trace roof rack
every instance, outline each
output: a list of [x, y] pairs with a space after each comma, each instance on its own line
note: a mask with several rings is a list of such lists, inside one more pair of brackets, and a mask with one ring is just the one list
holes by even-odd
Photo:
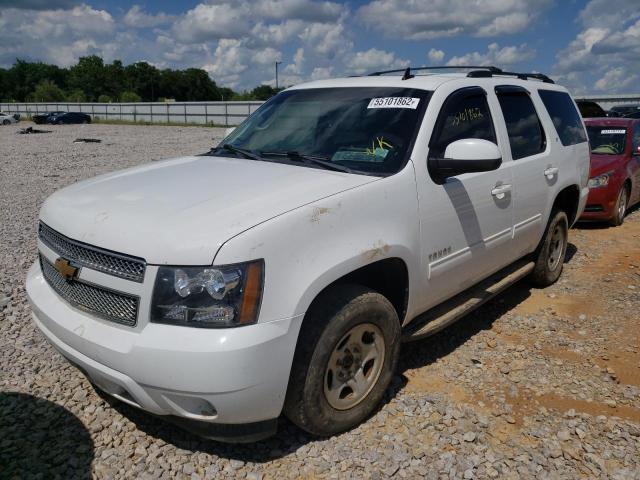
[[472, 69], [467, 73], [467, 77], [474, 78], [489, 78], [495, 75], [504, 76], [514, 76], [522, 80], [534, 79], [539, 80], [545, 83], [556, 83], [549, 77], [541, 73], [523, 73], [504, 71], [496, 66], [431, 66], [427, 67], [419, 67], [381, 71], [371, 73], [367, 76], [379, 76], [391, 73], [398, 73], [403, 72], [402, 80], [407, 80], [414, 77], [413, 72], [428, 70], [451, 70]]
[[422, 67], [408, 67], [404, 69], [399, 69], [382, 71], [374, 72], [367, 75], [370, 76], [380, 76], [385, 74], [394, 73], [404, 72], [405, 74], [408, 72], [425, 70], [439, 70], [446, 69], [450, 70], [457, 69], [455, 70], [466, 69], [476, 69], [485, 70], [496, 73], [501, 72], [501, 69], [493, 66], [424, 66]]

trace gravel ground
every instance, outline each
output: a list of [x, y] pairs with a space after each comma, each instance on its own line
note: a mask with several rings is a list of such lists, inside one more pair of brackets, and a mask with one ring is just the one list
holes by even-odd
[[[558, 284], [540, 291], [520, 283], [456, 325], [430, 339], [404, 346], [399, 371], [381, 409], [366, 423], [347, 433], [328, 439], [313, 439], [282, 419], [278, 435], [255, 445], [236, 446], [201, 440], [144, 413], [97, 394], [83, 376], [65, 362], [33, 327], [22, 283], [28, 267], [35, 257], [36, 219], [40, 203], [56, 189], [83, 178], [156, 159], [203, 151], [223, 134], [221, 129], [92, 125], [47, 127], [52, 133], [37, 135], [15, 135], [18, 125], [0, 129], [0, 478], [301, 478], [595, 478], [640, 479], [640, 264], [640, 210], [632, 211], [623, 227], [581, 226], [572, 230], [564, 273]], [[101, 138], [102, 144], [72, 144], [76, 137]]]

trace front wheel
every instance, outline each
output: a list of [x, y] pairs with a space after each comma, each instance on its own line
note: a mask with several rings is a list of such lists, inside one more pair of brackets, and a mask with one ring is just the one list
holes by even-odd
[[3, 123], [3, 125], [9, 125], [10, 123], [10, 121], [8, 120], [4, 120]]
[[531, 275], [531, 279], [534, 284], [541, 287], [548, 286], [556, 282], [562, 272], [568, 241], [568, 220], [565, 211], [553, 211], [542, 241], [534, 254], [535, 267]]
[[627, 208], [628, 200], [627, 188], [623, 185], [619, 193], [614, 214], [609, 223], [613, 226], [620, 226], [624, 221], [625, 216]]
[[397, 313], [389, 301], [379, 293], [356, 285], [339, 285], [322, 294], [314, 303], [307, 314], [300, 334], [292, 368], [284, 410], [287, 417], [299, 427], [315, 435], [328, 436], [350, 429], [366, 419], [380, 402], [395, 372], [400, 348], [400, 325]]

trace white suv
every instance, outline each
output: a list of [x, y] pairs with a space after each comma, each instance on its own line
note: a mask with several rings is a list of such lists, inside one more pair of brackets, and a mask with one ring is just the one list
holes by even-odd
[[282, 411], [299, 427], [318, 435], [331, 435], [363, 422], [381, 400], [394, 373], [402, 340], [418, 339], [441, 329], [517, 280], [528, 276], [536, 285], [549, 285], [561, 275], [569, 227], [582, 213], [588, 191], [589, 151], [583, 123], [568, 92], [540, 74], [510, 74], [491, 67], [458, 73], [412, 75], [411, 71], [313, 82], [293, 87], [272, 98], [209, 153], [145, 165], [87, 180], [58, 191], [46, 200], [40, 213], [38, 257], [26, 280], [35, 323], [52, 344], [99, 388], [122, 401], [174, 421], [209, 438], [246, 442], [273, 434]]

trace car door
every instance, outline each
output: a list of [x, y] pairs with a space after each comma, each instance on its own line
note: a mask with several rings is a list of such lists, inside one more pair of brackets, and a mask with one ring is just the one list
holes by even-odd
[[[423, 267], [427, 277], [424, 308], [428, 308], [467, 288], [511, 262], [512, 202], [510, 161], [504, 161], [497, 171], [468, 173], [448, 178], [443, 184], [431, 177], [427, 170], [418, 185], [421, 231], [421, 240]], [[465, 87], [452, 92], [444, 99], [430, 137], [428, 154], [429, 158], [442, 158], [448, 144], [461, 139], [476, 138], [491, 141], [500, 147], [502, 143], [494, 125], [495, 99], [488, 98], [486, 91], [479, 87]]]
[[633, 122], [632, 137], [632, 145], [631, 156], [629, 164], [629, 168], [631, 173], [631, 176], [634, 180], [630, 197], [630, 205], [634, 204], [640, 201], [640, 121]]
[[522, 256], [532, 251], [537, 245], [542, 231], [546, 224], [545, 210], [549, 201], [551, 188], [556, 181], [560, 166], [557, 160], [552, 159], [550, 147], [547, 143], [547, 138], [535, 105], [528, 90], [521, 86], [511, 85], [497, 85], [494, 90], [500, 106], [500, 113], [507, 132], [508, 146], [505, 150], [512, 163], [514, 190], [513, 204], [514, 224], [513, 243], [517, 256]]

